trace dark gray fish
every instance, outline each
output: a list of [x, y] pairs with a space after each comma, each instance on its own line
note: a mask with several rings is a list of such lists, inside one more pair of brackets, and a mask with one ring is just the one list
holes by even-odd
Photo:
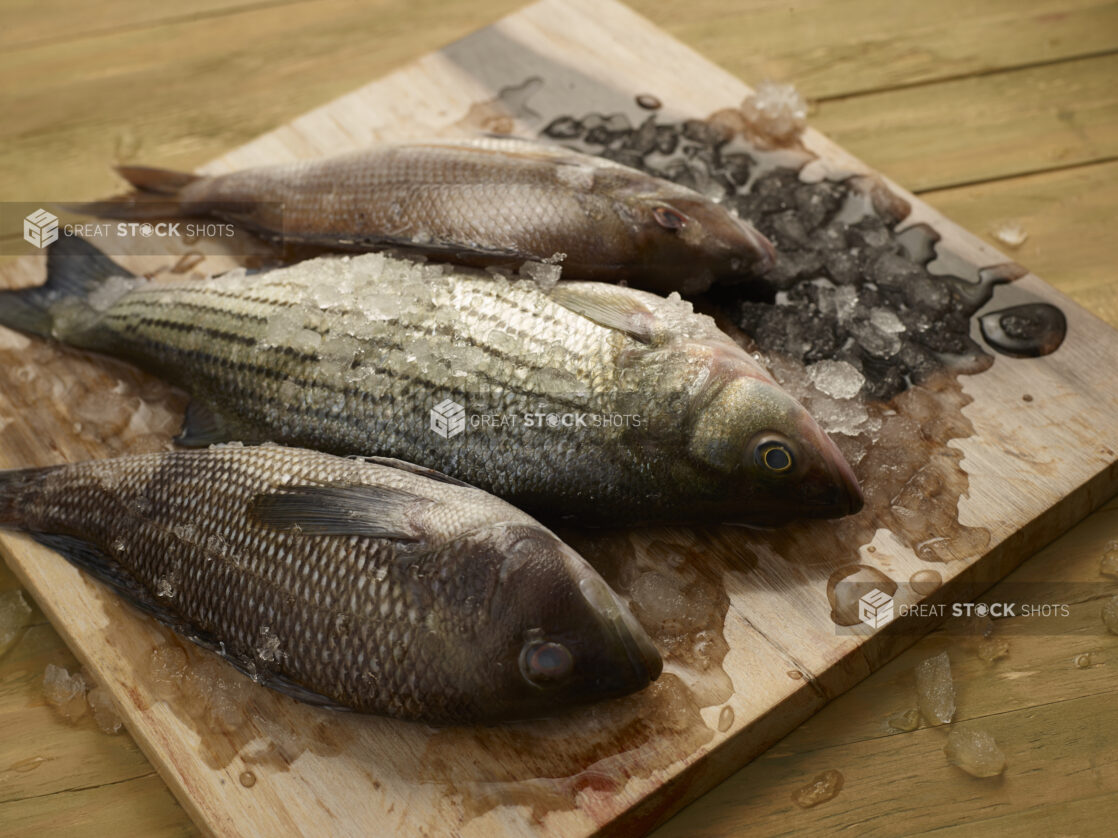
[[46, 286], [0, 294], [0, 323], [136, 362], [189, 391], [195, 397], [182, 443], [196, 445], [222, 441], [273, 441], [341, 454], [378, 454], [434, 467], [538, 514], [569, 516], [584, 524], [709, 520], [770, 525], [794, 517], [835, 517], [857, 511], [863, 502], [857, 482], [838, 449], [801, 406], [778, 386], [754, 359], [683, 300], [601, 283], [567, 282], [547, 291], [532, 281], [510, 281], [468, 269], [418, 264], [377, 254], [322, 258], [259, 274], [144, 285], [80, 240], [66, 237], [51, 247]]
[[125, 599], [198, 644], [220, 651], [231, 663], [268, 686], [305, 701], [401, 718], [442, 723], [470, 723], [552, 715], [574, 705], [636, 692], [660, 675], [661, 657], [625, 605], [581, 557], [533, 519], [495, 497], [431, 471], [395, 461], [349, 459], [280, 446], [226, 447], [199, 452], [162, 453], [44, 468], [0, 472], [0, 526], [27, 532], [121, 594]]
[[758, 275], [771, 267], [775, 257], [771, 243], [757, 230], [702, 194], [611, 161], [562, 148], [514, 138], [485, 138], [474, 140], [438, 140], [383, 146], [323, 159], [249, 169], [220, 175], [199, 176], [139, 166], [120, 167], [119, 172], [142, 192], [139, 196], [84, 205], [79, 209], [104, 216], [134, 218], [173, 214], [220, 217], [272, 238], [350, 250], [402, 248], [466, 264], [479, 265], [548, 260], [560, 253], [565, 278], [620, 282], [665, 292], [700, 293], [716, 281]]

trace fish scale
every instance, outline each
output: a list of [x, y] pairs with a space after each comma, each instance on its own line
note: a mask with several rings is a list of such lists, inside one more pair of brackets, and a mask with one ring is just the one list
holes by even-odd
[[692, 190], [605, 159], [519, 138], [434, 141], [378, 146], [339, 156], [202, 177], [139, 166], [120, 166], [120, 173], [142, 191], [138, 194], [82, 206], [81, 210], [102, 216], [136, 219], [165, 217], [168, 212], [228, 219], [269, 238], [351, 250], [405, 248], [446, 261], [484, 266], [546, 260], [561, 255], [567, 277], [626, 282], [658, 290], [699, 294], [715, 282], [763, 274], [775, 259], [772, 245], [758, 231], [715, 202]]
[[321, 258], [250, 276], [242, 271], [199, 282], [148, 283], [121, 281], [121, 269], [82, 241], [66, 237], [50, 247], [47, 286], [0, 294], [0, 322], [132, 361], [182, 387], [194, 396], [182, 443], [275, 441], [340, 454], [377, 454], [434, 467], [540, 514], [597, 524], [701, 520], [770, 524], [792, 517], [832, 517], [858, 510], [862, 496], [848, 464], [817, 424], [750, 355], [678, 296], [669, 297], [593, 282], [561, 282], [552, 288], [463, 268], [450, 270], [377, 254]]
[[[516, 717], [637, 689], [659, 673], [658, 657], [636, 622], [586, 562], [528, 516], [479, 490], [403, 465], [340, 458], [306, 450], [261, 446], [164, 453], [0, 474], [0, 524], [29, 531], [177, 631], [224, 654], [234, 664], [264, 683], [307, 700], [404, 718], [445, 721]], [[576, 668], [568, 683], [534, 684], [521, 672], [526, 636], [542, 630], [573, 654]], [[290, 513], [272, 514], [259, 500], [286, 499], [317, 490], [335, 493]], [[340, 515], [330, 506], [351, 496], [363, 503]], [[361, 524], [383, 535], [353, 534]], [[597, 601], [582, 593], [589, 584]], [[506, 573], [517, 577], [503, 588]]]

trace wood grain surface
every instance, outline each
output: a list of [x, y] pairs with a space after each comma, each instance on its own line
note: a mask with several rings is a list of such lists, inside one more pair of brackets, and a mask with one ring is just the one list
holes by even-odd
[[[1030, 91], [1036, 93], [1035, 97], [1009, 97], [1023, 99], [1019, 107], [994, 108], [999, 114], [991, 118], [996, 128], [1013, 123], [1015, 119], [1025, 120], [1031, 124], [1037, 114], [1051, 115], [1056, 108], [1065, 107], [1072, 114], [1073, 119], [1061, 118], [1064, 123], [1075, 123], [1079, 116], [1076, 108], [1085, 103], [1085, 110], [1080, 120], [1082, 131], [1076, 131], [1074, 124], [1067, 128], [1067, 138], [1059, 132], [1061, 116], [1056, 112], [1056, 119], [1047, 121], [1041, 119], [1038, 128], [1038, 142], [1034, 148], [1029, 148], [1029, 143], [1021, 142], [1013, 150], [1008, 164], [1004, 158], [1007, 144], [1012, 142], [1013, 130], [990, 130], [991, 122], [979, 120], [980, 134], [990, 139], [986, 152], [988, 157], [985, 161], [979, 156], [971, 159], [965, 149], [960, 153], [963, 143], [948, 149], [939, 162], [932, 156], [930, 166], [937, 172], [941, 170], [947, 173], [929, 175], [930, 188], [940, 185], [979, 183], [995, 178], [1001, 178], [1000, 182], [983, 184], [979, 186], [965, 186], [934, 193], [929, 196], [933, 204], [944, 210], [949, 217], [955, 215], [948, 205], [953, 199], [958, 206], [969, 210], [976, 222], [963, 225], [972, 227], [978, 233], [988, 235], [994, 224], [1001, 220], [1003, 212], [1012, 218], [1022, 218], [1022, 213], [1016, 207], [1027, 206], [1032, 208], [1025, 218], [1027, 227], [1032, 233], [1029, 241], [1016, 256], [1037, 270], [1039, 263], [1037, 259], [1043, 258], [1049, 260], [1053, 270], [1065, 270], [1069, 282], [1085, 282], [1081, 290], [1083, 294], [1093, 289], [1100, 306], [1114, 305], [1114, 293], [1107, 293], [1106, 261], [1103, 257], [1107, 252], [1106, 208], [1113, 207], [1113, 198], [1108, 205], [1108, 194], [1113, 196], [1113, 172], [1107, 180], [1108, 166], [1105, 162], [1099, 163], [1113, 157], [1113, 119], [1114, 107], [1113, 100], [1106, 98], [1105, 85], [1092, 83], [1091, 78], [1093, 71], [1105, 75], [1106, 70], [1105, 55], [1093, 55], [1084, 61], [1089, 64], [1097, 59], [1102, 63], [1093, 64], [1086, 71], [1078, 72], [1081, 68], [1065, 66], [1083, 63], [1079, 61], [1070, 61], [1064, 60], [1072, 56], [1072, 52], [1055, 55], [1046, 52], [1042, 42], [1047, 43], [1043, 38], [1044, 30], [1051, 36], [1050, 41], [1060, 41], [1059, 34], [1067, 24], [1068, 19], [1078, 20], [1084, 33], [1089, 29], [1095, 37], [1105, 37], [1106, 26], [1099, 25], [1100, 20], [1105, 22], [1107, 13], [1113, 15], [1113, 7], [1085, 5], [1080, 9], [1067, 9], [1062, 13], [1056, 15], [1059, 19], [1058, 24], [1050, 20], [1043, 20], [1046, 13], [1050, 16], [1056, 13], [1051, 10], [1044, 14], [1020, 16], [1014, 25], [1014, 32], [1023, 38], [1023, 44], [1026, 51], [1030, 43], [1038, 53], [1043, 53], [1042, 61], [1056, 61], [1050, 69], [1059, 71], [1050, 85], [1048, 81], [1049, 77], [1043, 73], [1032, 76], [1023, 76], [1027, 81]], [[949, 91], [937, 100], [936, 97], [925, 97], [939, 102], [923, 116], [918, 113], [913, 116], [911, 122], [906, 118], [900, 134], [903, 142], [898, 143], [898, 147], [903, 146], [904, 150], [896, 152], [895, 156], [883, 155], [883, 159], [900, 162], [880, 165], [889, 173], [896, 174], [899, 170], [889, 166], [904, 165], [905, 160], [911, 162], [913, 167], [911, 171], [917, 174], [922, 160], [927, 160], [929, 156], [920, 157], [918, 145], [915, 151], [910, 148], [913, 141], [911, 126], [918, 125], [934, 125], [937, 112], [940, 117], [949, 118], [951, 114], [951, 103], [955, 94]], [[934, 74], [927, 66], [912, 68], [909, 76], [905, 77], [905, 70], [899, 70], [891, 66], [891, 62], [881, 62], [880, 66], [873, 62], [865, 62], [875, 64], [867, 72], [880, 74], [877, 82], [867, 84], [861, 89], [871, 89], [901, 85], [911, 86], [914, 95], [911, 100], [900, 99], [893, 104], [904, 112], [910, 103], [913, 107], [919, 98], [916, 94], [921, 86], [939, 87]], [[60, 753], [57, 757], [52, 756], [42, 762], [29, 763], [19, 758], [17, 753], [17, 757], [9, 761], [12, 766], [19, 764], [20, 769], [11, 769], [4, 775], [6, 780], [13, 775], [25, 775], [29, 778], [37, 775], [48, 766], [58, 764], [54, 782], [60, 783], [54, 788], [91, 788], [93, 773], [81, 776], [75, 783], [67, 772], [76, 770], [73, 761], [65, 759], [65, 752]], [[80, 801], [89, 800], [87, 792], [71, 792], [69, 798], [59, 798], [55, 805], [39, 807], [40, 817], [54, 819], [39, 821], [43, 825], [53, 823], [64, 829], [64, 824], [75, 822], [66, 820], [67, 817], [81, 818], [84, 811], [95, 815], [99, 808], [105, 811], [112, 811], [111, 805], [100, 806], [92, 802], [84, 804]], [[977, 70], [981, 75], [976, 78], [984, 78], [988, 75], [1004, 82], [1001, 76], [1037, 70], [1037, 60], [1032, 60], [1020, 53], [1012, 54], [1010, 50], [999, 47], [993, 50], [989, 57], [990, 64]], [[134, 765], [125, 760], [116, 770], [113, 775], [106, 765], [104, 777], [115, 776], [116, 780], [104, 779], [104, 782], [114, 784], [103, 786], [105, 794], [126, 794], [130, 784], [148, 784], [143, 786], [144, 799], [150, 799], [153, 793], [158, 800], [158, 793], [150, 791], [150, 775], [141, 768], [139, 761]], [[24, 801], [54, 798], [58, 796], [50, 793], [44, 798], [42, 794], [35, 793], [27, 794], [29, 788], [33, 791], [45, 788], [41, 786], [24, 786], [22, 793], [17, 786], [4, 785], [5, 793], [4, 801], [13, 801], [16, 805], [15, 809], [8, 802], [0, 803], [5, 808], [0, 810], [4, 814], [13, 813], [12, 820], [5, 819], [5, 823], [35, 824], [34, 814], [29, 822], [21, 813], [18, 821], [14, 813], [33, 812], [37, 810], [29, 803], [21, 808], [17, 805]], [[824, 99], [819, 107], [815, 120], [817, 125], [825, 125], [829, 113], [837, 115], [842, 114], [841, 106], [846, 102], [874, 98], [869, 96], [854, 96], [858, 91], [858, 87], [852, 87], [848, 94], [828, 92], [822, 87]], [[865, 110], [859, 109], [849, 112], [848, 116], [851, 135], [856, 138], [854, 142], [872, 143], [878, 141], [878, 135], [873, 131], [872, 122], [865, 117], [865, 113], [874, 111], [871, 106]], [[950, 36], [950, 22], [946, 20], [940, 21], [928, 21], [917, 27], [911, 44], [916, 45], [915, 34], [928, 39], [928, 44], [936, 45], [937, 32], [940, 38], [939, 46], [957, 43]], [[976, 97], [984, 106], [981, 110], [985, 117], [991, 110], [990, 103], [999, 103], [1006, 98], [1006, 91], [1018, 92], [1019, 88], [1009, 84], [991, 87], [986, 100], [982, 100], [982, 94], [971, 90], [963, 95]], [[962, 56], [957, 55], [953, 58], [950, 50], [946, 50], [943, 58], [944, 66], [943, 78], [949, 78], [953, 75], [965, 75], [977, 71], [973, 65], [968, 65]], [[750, 9], [743, 6], [744, 11], [726, 13], [729, 20], [742, 20], [747, 16], [751, 19], [775, 19], [774, 9]], [[24, 671], [29, 676], [13, 694], [18, 696], [17, 701], [27, 702], [34, 693], [37, 672], [28, 666]], [[231, 7], [221, 13], [231, 15], [269, 12], [279, 17], [284, 14], [283, 10], [269, 8], [261, 6], [248, 9]], [[19, 170], [19, 176], [30, 182], [42, 183], [41, 179], [36, 182], [33, 169], [28, 168], [26, 161], [21, 164], [5, 161], [7, 165]], [[979, 15], [981, 22], [991, 25], [997, 23], [1008, 24], [1009, 12], [1003, 9], [1001, 19], [991, 14], [989, 18]], [[200, 126], [193, 120], [182, 116], [184, 124], [192, 126], [184, 133], [195, 131], [203, 135], [207, 133], [207, 127], [204, 123]], [[162, 826], [163, 822], [153, 813], [150, 823], [152, 829], [161, 829], [174, 830], [173, 821], [167, 821], [167, 826]], [[153, 25], [165, 25], [170, 28], [192, 25], [192, 21], [184, 18]], [[76, 100], [72, 103], [87, 106], [91, 103], [98, 105], [112, 102], [113, 97], [109, 96], [102, 99], [88, 98], [80, 104]], [[170, 156], [161, 160], [158, 151], [151, 157], [146, 149], [142, 155], [147, 161], [171, 164]], [[879, 118], [882, 123], [879, 127], [881, 133], [888, 135], [889, 128], [886, 110], [881, 110]], [[1066, 202], [1071, 212], [1050, 212], [1053, 202]], [[107, 186], [90, 187], [91, 191], [83, 196], [90, 197], [111, 187], [111, 180], [107, 180]], [[733, 29], [724, 21], [727, 25], [717, 27], [719, 38], [726, 38]], [[40, 705], [44, 727], [57, 728]], [[815, 8], [803, 10], [803, 14], [814, 13], [818, 19], [826, 20], [826, 14]], [[858, 34], [854, 22], [856, 15], [848, 21], [846, 32], [851, 35]], [[136, 755], [135, 747], [126, 744], [117, 747], [120, 752]], [[91, 735], [90, 748], [95, 747], [92, 743], [110, 742], [114, 740], [99, 739], [99, 734], [94, 736], [92, 731], [88, 731]], [[49, 634], [46, 627], [39, 624], [25, 638], [24, 643], [40, 628], [44, 634]], [[1068, 804], [1069, 813], [1073, 810], [1092, 811], [1092, 806], [1074, 806]], [[965, 819], [967, 812], [955, 808], [951, 817]], [[832, 74], [824, 73], [818, 74], [818, 78], [826, 77], [830, 81], [837, 77], [841, 77], [841, 73]], [[805, 79], [812, 79], [812, 72], [805, 59], [804, 74]], [[743, 813], [739, 819], [738, 824], [750, 822], [750, 816]], [[34, 52], [41, 47], [35, 47], [33, 38], [26, 48], [29, 52]], [[1086, 91], [1086, 99], [1076, 101], [1075, 94], [1081, 91]], [[889, 829], [889, 818], [882, 814], [881, 819], [885, 830]], [[956, 79], [943, 82], [945, 89], [962, 80]], [[80, 179], [72, 181], [75, 191], [82, 188]], [[138, 817], [144, 817], [145, 808], [137, 805]], [[1043, 91], [1053, 90], [1053, 98], [1045, 99]], [[15, 797], [6, 796], [8, 788], [16, 788]], [[1039, 172], [1029, 177], [1016, 177], [1023, 172]], [[1105, 666], [1100, 666], [1100, 677], [1105, 681], [1106, 673]], [[101, 768], [94, 760], [90, 772], [97, 772]], [[697, 15], [692, 19], [687, 20], [686, 25], [694, 25], [695, 20], [702, 19]], [[1083, 247], [1071, 247], [1067, 242], [1077, 243], [1082, 239]], [[1054, 790], [1051, 799], [1060, 799], [1060, 792]], [[73, 192], [67, 191], [64, 196], [69, 198], [78, 197]], [[750, 798], [750, 808], [757, 807], [756, 799]], [[128, 33], [122, 30], [115, 33], [119, 37], [125, 37]], [[1031, 31], [1024, 23], [1034, 22], [1035, 16], [1035, 25]], [[732, 66], [732, 60], [724, 60], [719, 57], [724, 65]], [[1052, 271], [1038, 269], [1039, 273], [1048, 276]], [[40, 666], [37, 671], [41, 673], [41, 666], [45, 661], [41, 659], [35, 662]], [[127, 796], [120, 798], [97, 798], [98, 800], [109, 799], [128, 800]], [[950, 72], [953, 60], [957, 65], [955, 73]], [[1101, 47], [1094, 52], [1105, 53], [1108, 47]], [[32, 197], [25, 191], [17, 194], [21, 197]], [[199, 49], [208, 49], [214, 45], [199, 45]], [[717, 17], [716, 11], [706, 11], [713, 18]], [[168, 804], [164, 793], [162, 799], [165, 805], [170, 805], [173, 810], [173, 804]], [[114, 69], [110, 67], [105, 70], [108, 75], [112, 75]], [[11, 656], [3, 665], [9, 667], [9, 661], [17, 659]], [[66, 165], [65, 160], [66, 154], [62, 154], [62, 169]], [[69, 71], [73, 74], [78, 64], [74, 63]], [[19, 180], [7, 179], [8, 184], [19, 183]], [[225, 146], [237, 140], [226, 138]], [[841, 45], [837, 43], [833, 54], [837, 54]], [[65, 737], [56, 736], [52, 738], [65, 742]], [[883, 759], [878, 759], [878, 763], [893, 764]], [[63, 800], [71, 800], [72, 805], [63, 805]], [[848, 818], [853, 816], [850, 810], [844, 810]], [[1105, 801], [1101, 801], [1095, 809], [1105, 806]], [[97, 164], [103, 163], [106, 156], [102, 155]], [[878, 162], [870, 155], [866, 155], [874, 164]], [[695, 808], [701, 812], [704, 801]], [[965, 32], [957, 34], [965, 41]], [[844, 60], [857, 62], [856, 58], [851, 57]], [[12, 724], [20, 724], [18, 718], [12, 720]], [[305, 6], [323, 6], [324, 4], [309, 4]], [[1036, 249], [1030, 259], [1030, 248]], [[1028, 37], [1035, 37], [1035, 42], [1029, 42]], [[841, 132], [832, 129], [833, 133], [841, 136]], [[987, 171], [982, 170], [984, 163], [989, 167]], [[763, 828], [765, 819], [758, 819]], [[68, 149], [72, 146], [61, 144], [63, 148]], [[895, 774], [897, 769], [881, 769], [891, 771]], [[60, 177], [58, 183], [65, 183], [64, 179]], [[882, 776], [889, 780], [888, 775], [879, 775], [878, 780]], [[116, 125], [128, 121], [121, 119]], [[1016, 708], [1006, 712], [1019, 712]], [[914, 182], [924, 183], [915, 177]], [[43, 739], [48, 741], [53, 737], [48, 736]], [[774, 820], [772, 830], [777, 830]], [[143, 31], [144, 27], [140, 26], [137, 31]], [[19, 652], [18, 648], [12, 655], [15, 656]], [[309, 15], [303, 20], [308, 20], [313, 16]], [[757, 786], [756, 777], [752, 785]], [[822, 807], [814, 811], [823, 812]], [[812, 32], [819, 33], [812, 26]], [[853, 144], [848, 140], [844, 140], [849, 145]], [[931, 77], [922, 73], [932, 73]], [[1093, 240], [1095, 250], [1091, 250]], [[1105, 313], [1106, 309], [1100, 308], [1101, 312]], [[905, 39], [901, 36], [902, 46]], [[834, 827], [838, 822], [829, 824]], [[867, 8], [871, 4], [862, 4]], [[773, 66], [779, 66], [775, 60]], [[1065, 253], [1061, 259], [1061, 250]], [[67, 733], [64, 729], [58, 733]], [[282, 25], [277, 23], [277, 30]], [[211, 92], [215, 85], [210, 85]], [[889, 92], [884, 90], [880, 95]], [[1113, 252], [1112, 244], [1109, 253]], [[1023, 657], [1022, 662], [1029, 660]], [[130, 786], [137, 789], [141, 786]], [[1071, 101], [1067, 101], [1070, 93]], [[6, 67], [5, 78], [8, 76]], [[1090, 276], [1093, 269], [1094, 277]], [[835, 37], [841, 37], [841, 32]], [[11, 91], [5, 89], [5, 94]], [[881, 834], [896, 834], [886, 832]], [[1038, 10], [1042, 11], [1039, 3]], [[857, 78], [856, 72], [852, 77]], [[356, 80], [350, 87], [355, 86]], [[1063, 793], [1067, 793], [1066, 786]], [[1071, 149], [1065, 152], [1064, 148]]]

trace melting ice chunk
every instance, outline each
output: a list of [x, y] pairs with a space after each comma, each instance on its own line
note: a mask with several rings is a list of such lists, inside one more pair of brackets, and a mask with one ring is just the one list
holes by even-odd
[[0, 593], [0, 658], [4, 655], [15, 643], [24, 627], [29, 624], [32, 610], [24, 598], [21, 590], [17, 589]]
[[786, 141], [792, 139], [802, 131], [806, 124], [807, 104], [793, 85], [765, 81], [758, 85], [755, 92], [744, 100], [741, 106], [742, 112], [760, 134], [777, 141]]
[[123, 723], [117, 712], [115, 704], [107, 690], [100, 686], [96, 686], [88, 692], [86, 697], [96, 723], [101, 731], [110, 735], [120, 732]]
[[553, 289], [560, 279], [562, 269], [559, 264], [548, 264], [541, 262], [527, 261], [521, 267], [519, 273], [523, 277], [533, 280], [543, 291], [547, 292]]
[[840, 399], [850, 399], [857, 395], [865, 383], [865, 378], [859, 370], [847, 361], [823, 360], [808, 367], [808, 373], [811, 380], [817, 389], [833, 398]]
[[951, 730], [944, 748], [948, 761], [975, 777], [994, 777], [1003, 773], [1006, 766], [1006, 757], [990, 734], [984, 731], [957, 727]]
[[795, 803], [802, 808], [810, 808], [834, 798], [842, 788], [844, 780], [842, 773], [833, 769], [820, 773], [811, 782], [795, 791], [792, 796]]
[[1101, 614], [1103, 622], [1110, 633], [1118, 635], [1118, 596], [1113, 596], [1104, 604]]
[[870, 309], [870, 323], [885, 334], [898, 334], [905, 331], [905, 326], [896, 313], [888, 309], [877, 307]]
[[87, 686], [81, 674], [76, 671], [72, 676], [65, 667], [48, 664], [45, 671], [43, 681], [43, 692], [45, 701], [55, 709], [68, 722], [75, 723], [86, 714], [88, 707], [85, 698]]
[[955, 713], [955, 689], [952, 678], [949, 657], [945, 651], [937, 655], [927, 659], [916, 667], [917, 702], [922, 717], [930, 724], [945, 724], [951, 721]]

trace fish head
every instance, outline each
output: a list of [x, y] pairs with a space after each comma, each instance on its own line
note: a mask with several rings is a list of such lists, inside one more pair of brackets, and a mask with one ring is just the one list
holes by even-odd
[[478, 620], [479, 631], [471, 641], [480, 664], [487, 673], [481, 684], [486, 712], [496, 719], [548, 717], [572, 706], [639, 691], [659, 676], [663, 665], [659, 653], [628, 608], [589, 564], [555, 535], [538, 524], [496, 525], [473, 539], [476, 548], [485, 552], [496, 571], [486, 611]]
[[680, 187], [634, 194], [629, 197], [626, 214], [631, 218], [636, 250], [640, 255], [638, 272], [634, 279], [644, 286], [656, 290], [701, 293], [717, 281], [758, 276], [769, 270], [775, 262], [775, 250], [770, 241], [756, 229], [717, 203], [695, 192]]
[[737, 347], [712, 349], [707, 378], [692, 414], [688, 446], [698, 477], [707, 487], [718, 486], [717, 508], [722, 522], [768, 526], [796, 518], [834, 518], [856, 513], [863, 507], [863, 495], [856, 476], [837, 446], [803, 407]]

